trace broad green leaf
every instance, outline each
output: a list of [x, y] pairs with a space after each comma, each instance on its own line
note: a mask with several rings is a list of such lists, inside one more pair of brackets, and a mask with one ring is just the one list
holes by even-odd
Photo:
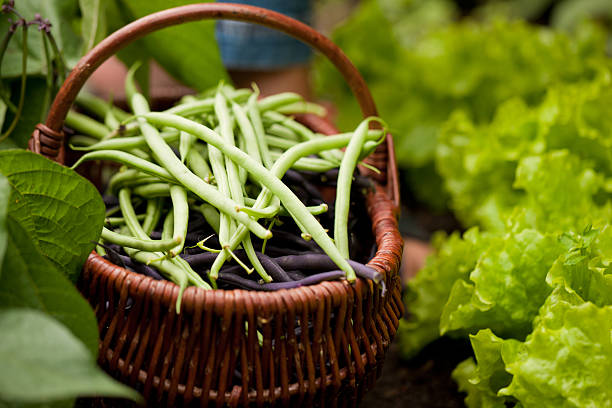
[[[37, 12], [43, 18], [49, 19], [52, 25], [51, 31], [69, 67], [73, 66], [80, 56], [82, 40], [74, 28], [73, 21], [79, 18], [78, 0], [18, 0], [15, 6], [17, 11], [28, 20], [32, 20]], [[28, 60], [27, 71], [28, 75], [45, 75], [47, 71], [47, 66], [40, 33], [33, 27], [28, 30]], [[4, 78], [12, 78], [20, 76], [22, 71], [21, 57], [22, 41], [21, 30], [17, 30], [10, 43], [2, 63], [2, 74]], [[0, 33], [5, 33], [9, 26], [7, 14], [0, 15]]]
[[0, 129], [4, 128], [3, 127], [4, 121], [6, 117], [7, 106], [5, 102], [2, 100], [0, 100]]
[[93, 247], [99, 236], [104, 217], [104, 205], [98, 192], [89, 182], [71, 170], [38, 155], [25, 151], [10, 150], [0, 152], [0, 172], [8, 179], [12, 189], [9, 215], [20, 223], [48, 259], [74, 282], [77, 278], [83, 264]]
[[82, 16], [81, 26], [83, 41], [83, 54], [87, 52], [95, 46], [106, 34], [106, 14], [105, 10], [106, 6], [106, 2], [102, 0], [79, 0], [79, 5]]
[[[47, 89], [46, 81], [41, 77], [35, 77], [33, 76], [28, 78], [25, 95], [25, 105], [17, 124], [7, 140], [10, 139], [13, 143], [12, 147], [16, 147], [24, 149], [28, 147], [28, 142], [35, 127], [35, 125], [44, 121], [47, 115], [46, 109], [49, 107], [44, 106], [44, 100]], [[14, 116], [12, 112], [8, 112], [5, 123], [6, 127], [12, 121]], [[11, 81], [12, 86], [16, 87], [20, 86], [20, 80]], [[14, 88], [13, 96], [18, 95], [18, 88]], [[18, 103], [17, 99], [12, 102]]]
[[[175, 78], [185, 84], [198, 90], [203, 90], [213, 87], [222, 79], [227, 79], [227, 74], [222, 64], [214, 34], [214, 21], [200, 21], [167, 28], [144, 37], [140, 42], [144, 47], [149, 55], [153, 58]], [[196, 0], [119, 0], [122, 6], [131, 13], [131, 17], [139, 18], [158, 11], [186, 4], [203, 2]]]
[[[144, 95], [148, 97], [149, 87], [149, 79], [150, 71], [148, 62], [150, 61], [151, 56], [142, 39], [129, 44], [123, 48], [117, 53], [117, 57], [128, 67], [132, 66], [136, 63], [142, 64], [135, 74], [135, 78]], [[132, 21], [136, 19], [126, 5], [122, 0], [109, 0], [105, 2], [106, 14], [106, 20], [108, 24], [108, 32], [111, 33], [128, 24]]]
[[11, 189], [8, 180], [0, 173], [0, 278], [2, 274], [2, 266], [7, 244], [8, 235], [6, 223], [8, 210], [9, 200]]
[[12, 309], [0, 311], [0, 377], [0, 401], [26, 403], [43, 403], [81, 396], [104, 396], [128, 398], [137, 401], [143, 401], [137, 392], [113, 380], [97, 367], [94, 357], [80, 341], [58, 322], [37, 311], [27, 310]]
[[[98, 332], [95, 317], [89, 305], [67, 278], [59, 271], [55, 265], [42, 255], [38, 247], [36, 239], [31, 236], [25, 226], [9, 211], [7, 223], [7, 231], [8, 235], [6, 252], [0, 277], [0, 309], [17, 307], [37, 309], [47, 313], [61, 322], [77, 337], [83, 342], [93, 355], [97, 354], [98, 340]], [[14, 200], [16, 196], [12, 195], [10, 200]]]

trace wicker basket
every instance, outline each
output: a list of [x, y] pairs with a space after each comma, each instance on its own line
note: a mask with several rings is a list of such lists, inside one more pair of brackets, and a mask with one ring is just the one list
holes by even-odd
[[[368, 160], [382, 172], [377, 179], [375, 192], [370, 193], [366, 202], [378, 250], [368, 265], [384, 273], [388, 293], [383, 298], [380, 288], [368, 281], [360, 280], [351, 285], [344, 281], [326, 282], [317, 285], [269, 293], [234, 290], [206, 291], [192, 287], [185, 291], [180, 316], [175, 313], [175, 303], [179, 290], [175, 284], [139, 275], [112, 264], [93, 252], [85, 265], [79, 288], [95, 309], [101, 336], [99, 362], [111, 375], [142, 392], [149, 404], [157, 406], [311, 406], [315, 405], [354, 406], [380, 373], [385, 353], [397, 329], [403, 310], [398, 272], [403, 244], [397, 227], [398, 187], [391, 135]], [[46, 123], [37, 125], [30, 141], [30, 149], [61, 163], [65, 161], [65, 138], [62, 129], [64, 119], [77, 94], [89, 76], [101, 63], [130, 42], [151, 32], [176, 24], [205, 19], [228, 19], [253, 22], [286, 32], [319, 50], [335, 64], [353, 91], [365, 116], [376, 115], [376, 109], [368, 89], [359, 73], [337, 46], [328, 39], [306, 25], [278, 13], [255, 7], [234, 4], [209, 3], [183, 6], [149, 15], [126, 26], [106, 38], [78, 62], [63, 85], [52, 105]], [[322, 120], [306, 118], [307, 125], [316, 130], [332, 131]], [[263, 333], [263, 342], [258, 341], [256, 330], [246, 330], [247, 325]]]

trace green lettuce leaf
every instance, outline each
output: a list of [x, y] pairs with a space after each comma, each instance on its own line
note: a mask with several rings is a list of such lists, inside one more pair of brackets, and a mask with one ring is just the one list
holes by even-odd
[[405, 358], [413, 355], [430, 342], [439, 337], [440, 316], [455, 280], [467, 279], [470, 273], [476, 265], [477, 259], [482, 246], [486, 239], [476, 227], [465, 232], [462, 237], [459, 233], [454, 233], [447, 238], [440, 234], [434, 242], [435, 255], [429, 257], [425, 266], [414, 279], [408, 282], [405, 300], [408, 312], [408, 316], [400, 321], [400, 339], [402, 352]]
[[[386, 0], [370, 0], [362, 3], [354, 15], [334, 31], [333, 39], [347, 54], [363, 74], [372, 92], [380, 113], [390, 125], [395, 141], [398, 165], [407, 171], [428, 166], [434, 161], [442, 126], [451, 113], [460, 111], [475, 124], [489, 123], [501, 103], [513, 98], [520, 98], [529, 107], [541, 104], [549, 87], [562, 83], [578, 83], [595, 79], [603, 67], [610, 65], [605, 56], [605, 35], [594, 29], [582, 30], [573, 37], [519, 21], [495, 21], [480, 23], [465, 19], [458, 23], [448, 24], [456, 15], [449, 7], [438, 1], [397, 3]], [[321, 63], [315, 68], [319, 93], [335, 102], [339, 109], [339, 124], [341, 128], [350, 128], [359, 121], [360, 113], [348, 88], [329, 64]], [[423, 30], [413, 29], [409, 12], [416, 16], [426, 14], [437, 18], [426, 19]], [[417, 197], [426, 200], [440, 196], [425, 190]], [[495, 211], [497, 203], [487, 202], [483, 211], [491, 205]], [[513, 175], [511, 163], [503, 169]], [[373, 30], [380, 32], [377, 36], [368, 35]], [[416, 195], [422, 191], [413, 187]]]
[[497, 335], [524, 338], [531, 329], [531, 323], [551, 289], [546, 283], [545, 278], [550, 267], [563, 251], [563, 247], [554, 236], [542, 234], [536, 230], [526, 229], [517, 233], [513, 232], [508, 234], [492, 238], [486, 250], [480, 255], [476, 266], [469, 276], [469, 282], [461, 280], [455, 281], [440, 320], [440, 332], [444, 333], [458, 330], [471, 334], [479, 329], [491, 328]]
[[469, 358], [458, 365], [451, 375], [458, 384], [459, 390], [468, 393], [464, 401], [469, 408], [503, 408], [511, 399], [497, 395], [498, 391], [509, 384], [511, 380], [511, 375], [505, 371], [505, 367], [501, 354], [503, 339], [495, 336], [490, 329], [480, 331], [475, 335], [471, 335], [470, 339], [474, 352], [476, 363], [473, 358]]
[[612, 306], [598, 306], [593, 303], [584, 301], [577, 293], [558, 286], [547, 300], [534, 324], [534, 329], [524, 343], [514, 340], [507, 340], [502, 347], [502, 355], [507, 371], [513, 375], [510, 385], [500, 390], [500, 395], [508, 395], [517, 398], [524, 406], [601, 407], [612, 407], [612, 388], [609, 381], [612, 376], [612, 336]]

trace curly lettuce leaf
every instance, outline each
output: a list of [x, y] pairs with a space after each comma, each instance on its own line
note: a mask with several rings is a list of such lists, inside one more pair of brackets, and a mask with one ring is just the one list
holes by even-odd
[[413, 280], [408, 283], [405, 301], [409, 315], [404, 319], [400, 321], [400, 339], [402, 352], [405, 357], [410, 357], [427, 344], [439, 337], [440, 316], [449, 294], [454, 281], [458, 279], [466, 279], [475, 267], [482, 244], [485, 239], [476, 227], [465, 232], [462, 238], [459, 233], [453, 233], [449, 238], [439, 235], [434, 242], [435, 255], [428, 258], [426, 265]]
[[519, 203], [524, 193], [512, 187], [520, 157], [541, 152], [535, 116], [521, 99], [513, 99], [500, 106], [496, 115], [491, 124], [487, 126], [477, 126], [463, 112], [458, 112], [451, 116], [443, 128], [437, 148], [437, 169], [444, 179], [445, 187], [451, 197], [451, 207], [459, 219], [466, 225], [480, 225], [487, 229], [500, 231], [505, 229], [505, 222], [515, 205]]
[[[591, 210], [598, 212], [598, 217], [610, 217], [610, 208], [595, 208], [607, 200], [612, 172], [612, 120], [605, 108], [612, 103], [612, 71], [602, 69], [593, 81], [552, 87], [540, 106], [531, 108], [521, 99], [512, 99], [501, 105], [491, 123], [480, 126], [464, 114], [456, 113], [449, 119], [440, 135], [436, 156], [436, 164], [451, 198], [450, 205], [464, 225], [479, 225], [486, 229], [504, 231], [515, 207], [537, 208], [544, 217], [530, 212], [531, 219], [525, 219], [528, 225], [548, 231], [561, 231], [576, 224], [576, 220], [594, 216]], [[553, 156], [527, 159], [532, 156], [541, 156], [549, 153]], [[552, 210], [558, 218], [552, 219], [547, 215]], [[567, 152], [552, 154], [558, 150]], [[554, 171], [548, 166], [557, 166]], [[565, 177], [558, 177], [559, 171]]]
[[474, 350], [475, 360], [471, 357], [459, 364], [453, 372], [452, 377], [458, 384], [459, 390], [466, 393], [465, 403], [470, 408], [504, 408], [510, 399], [496, 395], [498, 391], [509, 384], [511, 380], [511, 375], [505, 371], [505, 367], [501, 354], [503, 339], [496, 337], [490, 329], [480, 331], [475, 335], [469, 337]]
[[560, 150], [536, 156], [525, 157], [520, 161], [513, 186], [518, 189], [524, 190], [525, 194], [520, 204], [514, 211], [514, 223], [531, 227], [543, 232], [560, 233], [567, 231], [574, 232], [580, 231], [588, 224], [600, 219], [604, 220], [609, 218], [611, 214], [609, 202], [599, 205], [596, 199], [598, 194], [604, 187], [604, 176], [593, 170], [591, 161], [583, 160], [566, 150]]
[[[496, 21], [481, 23], [467, 20], [447, 25], [457, 14], [443, 1], [411, 2], [384, 0], [364, 1], [353, 15], [333, 32], [333, 39], [344, 50], [364, 76], [372, 92], [380, 113], [390, 125], [394, 135], [398, 165], [408, 171], [429, 166], [433, 163], [442, 125], [452, 112], [460, 110], [476, 124], [487, 123], [492, 119], [498, 105], [512, 98], [520, 98], [529, 106], [536, 106], [543, 100], [549, 87], [562, 83], [577, 83], [594, 79], [602, 68], [609, 65], [605, 58], [606, 40], [600, 29], [581, 30], [572, 37], [548, 29], [518, 21]], [[329, 64], [319, 63], [316, 68], [318, 94], [334, 101], [339, 109], [338, 121], [341, 128], [352, 128], [361, 115], [348, 87]], [[418, 189], [413, 189], [420, 199], [428, 203], [438, 196]], [[425, 22], [424, 28], [414, 27], [413, 21]], [[381, 35], [369, 36], [374, 28]]]
[[563, 245], [553, 236], [530, 229], [526, 229], [517, 233], [513, 232], [493, 238], [484, 252], [480, 255], [476, 266], [469, 276], [469, 281], [457, 280], [454, 284], [440, 319], [440, 330], [442, 334], [454, 331], [472, 333], [480, 329], [490, 328], [498, 335], [523, 338], [530, 332], [532, 320], [551, 290], [546, 283], [545, 278], [550, 267], [563, 251]]
[[564, 407], [612, 407], [612, 388], [609, 381], [612, 376], [612, 317], [612, 306], [598, 306], [593, 303], [584, 301], [577, 293], [558, 286], [547, 300], [535, 322], [534, 330], [523, 343], [512, 339], [505, 341], [502, 347], [502, 355], [507, 371], [513, 375], [510, 385], [500, 390], [499, 394], [516, 397], [525, 407], [557, 406]]

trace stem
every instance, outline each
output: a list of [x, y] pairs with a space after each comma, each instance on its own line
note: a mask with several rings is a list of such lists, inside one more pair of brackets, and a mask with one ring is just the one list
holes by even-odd
[[64, 60], [63, 55], [56, 42], [52, 34], [49, 32], [44, 31], [46, 36], [50, 43], [56, 58], [58, 62], [57, 66], [58, 70], [58, 75], [60, 82], [64, 82], [66, 77], [66, 65]]
[[52, 92], [53, 92], [53, 76], [52, 63], [46, 38], [45, 34], [41, 35], [47, 69], [46, 76], [46, 86], [47, 86], [43, 100], [43, 105], [42, 105], [40, 121], [41, 123], [45, 120], [49, 106]]
[[22, 65], [21, 84], [20, 97], [18, 105], [17, 110], [14, 117], [12, 122], [5, 133], [0, 136], [0, 143], [9, 136], [15, 128], [20, 118], [25, 100], [25, 95], [27, 76], [27, 60], [28, 56], [27, 37], [27, 25], [23, 24], [23, 33], [22, 38], [23, 42], [22, 49]]
[[[15, 31], [9, 30], [3, 38], [2, 43], [0, 43], [0, 78], [2, 77], [1, 72], [2, 62], [10, 41]], [[16, 112], [17, 109], [10, 99], [10, 98], [5, 91], [4, 87], [4, 83], [0, 80], [0, 96], [7, 106], [12, 112]]]

